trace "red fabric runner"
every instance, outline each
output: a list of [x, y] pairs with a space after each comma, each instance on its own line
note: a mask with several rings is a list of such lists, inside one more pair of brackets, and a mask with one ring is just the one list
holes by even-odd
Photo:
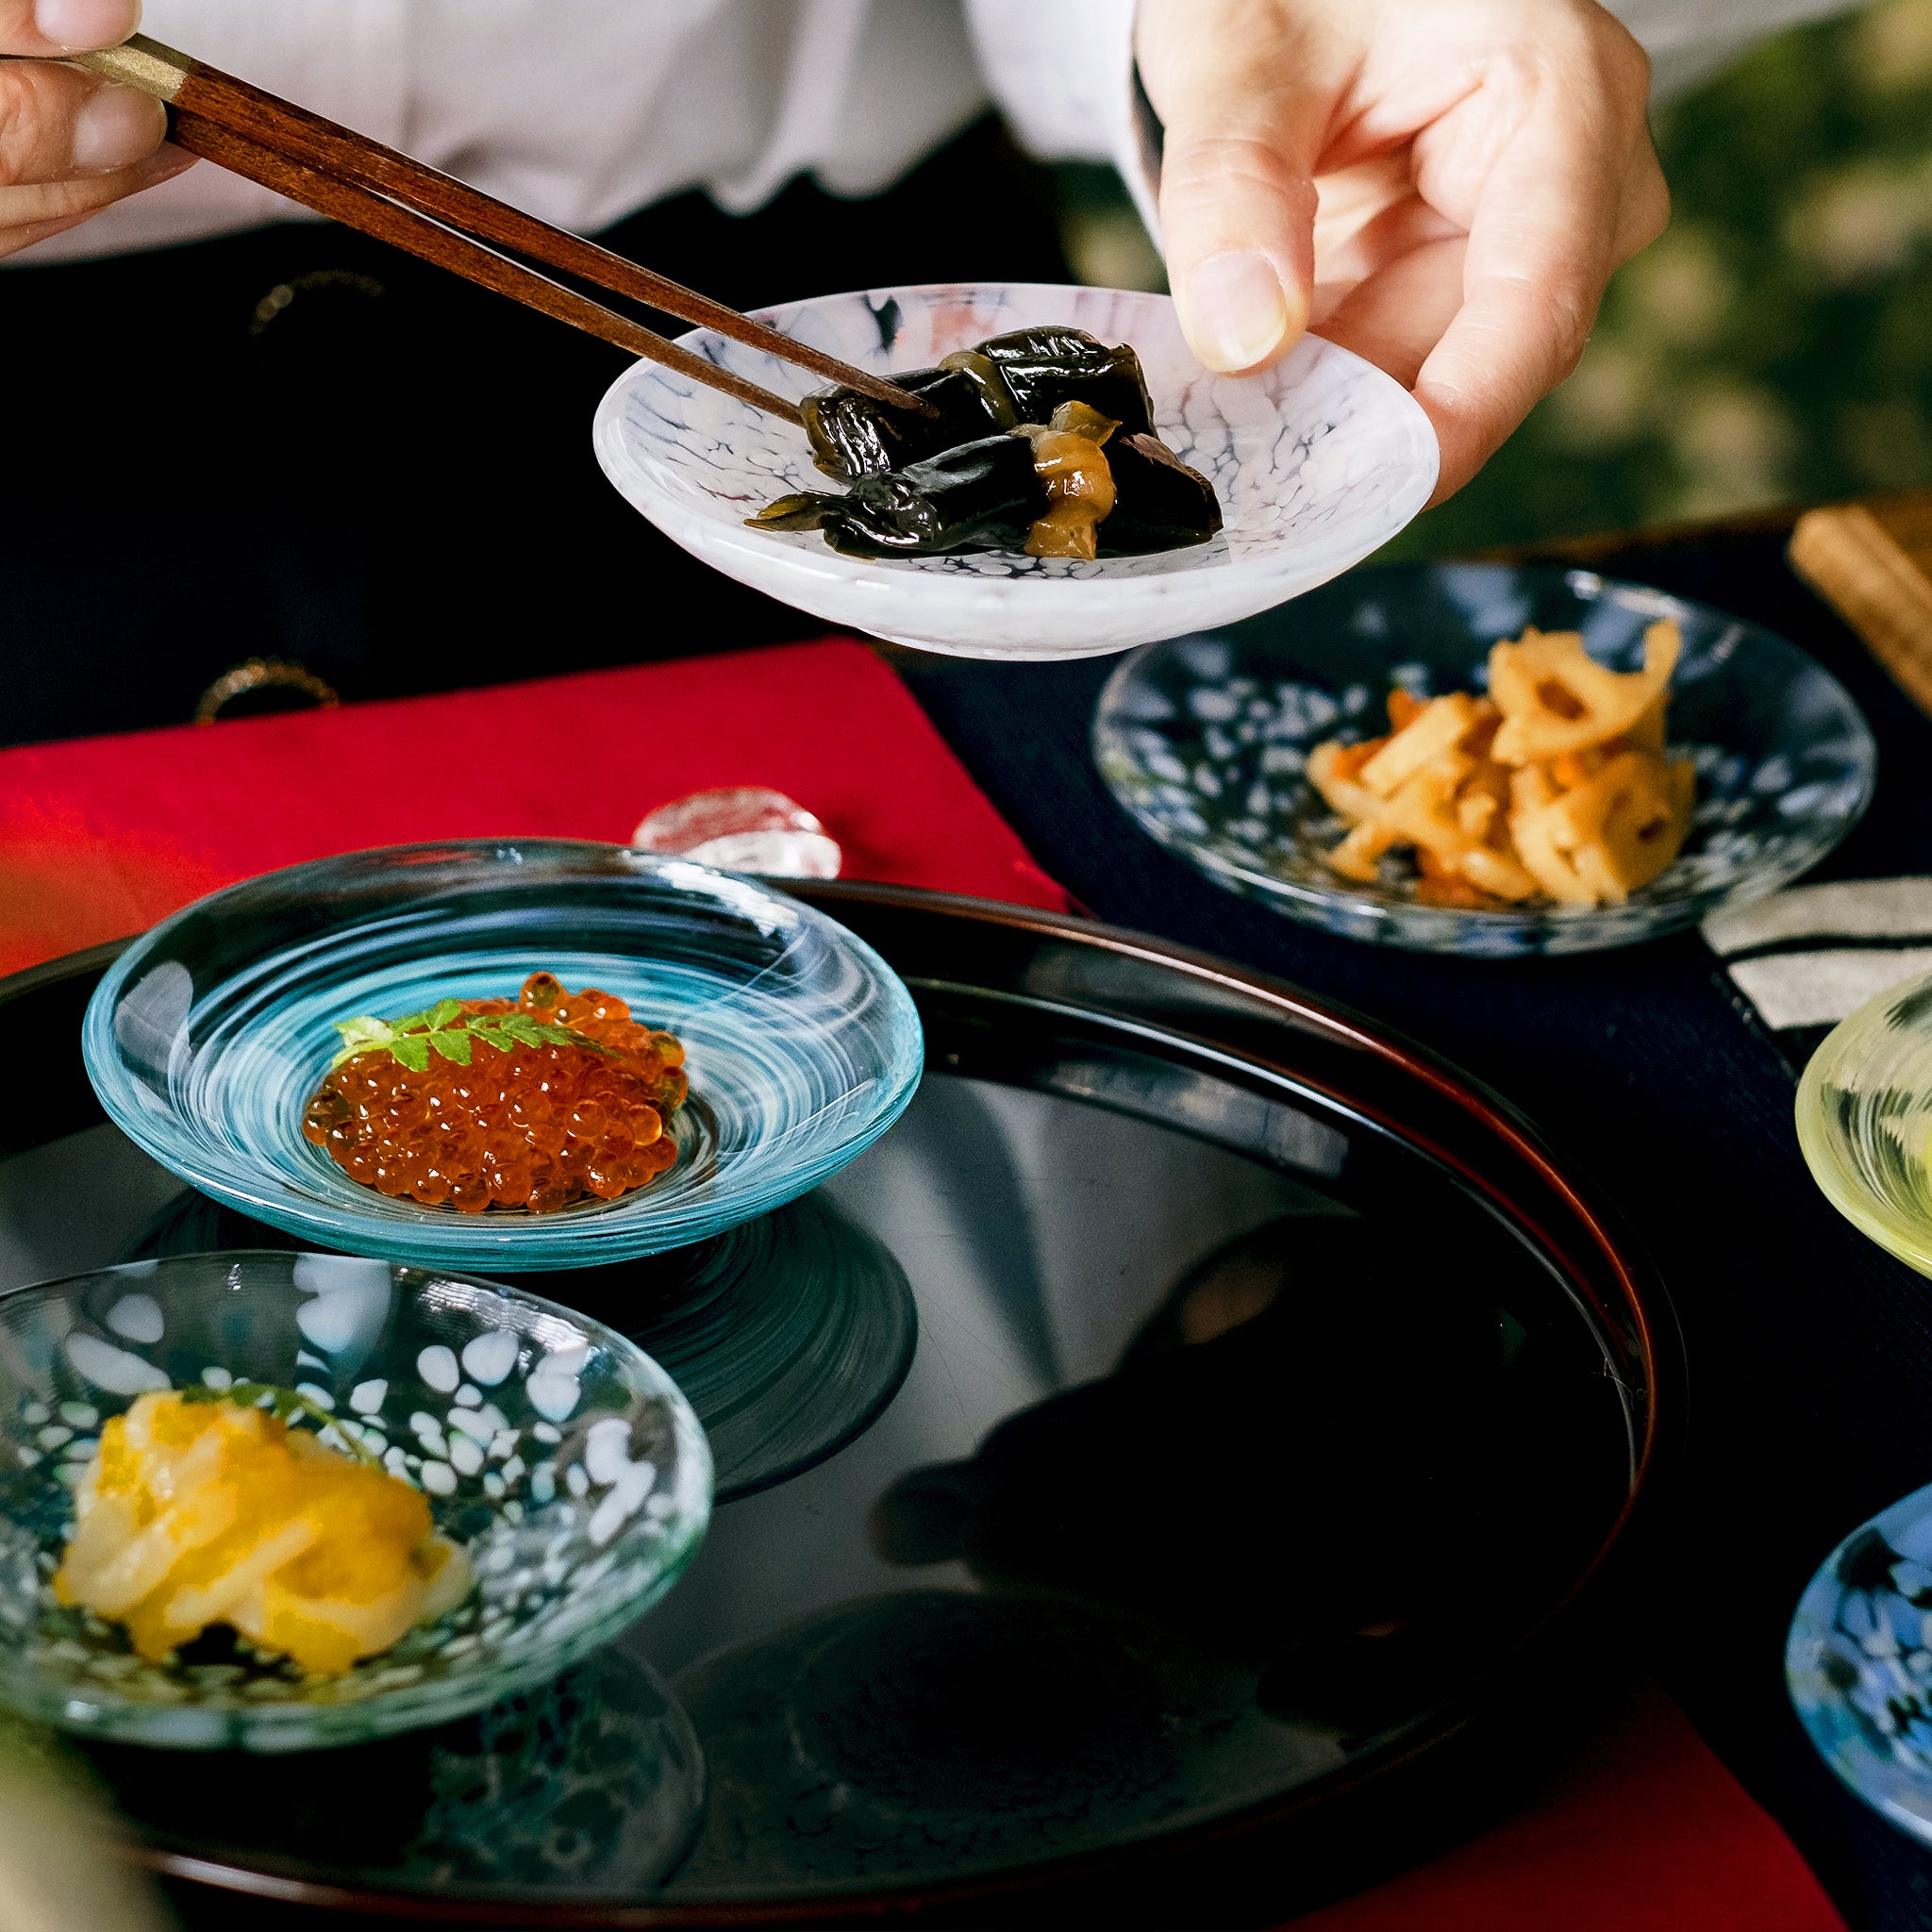
[[897, 678], [864, 646], [840, 640], [413, 700], [0, 751], [0, 973], [143, 928], [200, 894], [268, 870], [351, 849], [464, 837], [554, 836], [625, 842], [646, 811], [694, 790], [737, 783], [774, 786], [816, 813], [845, 850], [845, 874], [1067, 909], [1066, 896], [1036, 867]]
[[[201, 893], [273, 868], [363, 846], [473, 836], [556, 836], [624, 841], [645, 811], [691, 791], [728, 783], [775, 786], [819, 815], [846, 852], [846, 874], [1066, 909], [1066, 896], [1038, 869], [895, 676], [861, 645], [837, 640], [431, 698], [0, 752], [0, 973], [141, 929]], [[1725, 1771], [1670, 1702], [1653, 1691], [1525, 1814], [1435, 1863], [1298, 1923], [1312, 1932], [1840, 1932], [1841, 1923], [1789, 1840]]]

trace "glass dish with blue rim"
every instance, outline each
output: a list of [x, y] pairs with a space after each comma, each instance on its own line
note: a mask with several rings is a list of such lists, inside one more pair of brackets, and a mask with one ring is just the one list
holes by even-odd
[[1898, 1501], [1859, 1527], [1832, 1552], [1804, 1592], [1789, 1633], [1785, 1666], [1790, 1692], [1806, 1731], [1831, 1769], [1851, 1790], [1907, 1833], [1932, 1845], [1932, 1485]]
[[[1142, 829], [1224, 886], [1332, 933], [1409, 948], [1478, 957], [1576, 953], [1632, 943], [1694, 923], [1719, 907], [1767, 895], [1815, 864], [1853, 827], [1871, 800], [1876, 748], [1856, 703], [1824, 669], [1782, 637], [1714, 608], [1580, 571], [1445, 564], [1366, 569], [1237, 626], [1146, 647], [1121, 665], [1104, 689], [1091, 729], [1096, 765], [1118, 801]], [[1692, 828], [1677, 859], [1622, 904], [1591, 908], [1539, 902], [1488, 908], [1426, 903], [1420, 874], [1406, 855], [1385, 857], [1372, 884], [1341, 877], [1325, 860], [1349, 829], [1307, 779], [1308, 754], [1331, 738], [1352, 743], [1382, 734], [1391, 687], [1423, 698], [1486, 689], [1491, 647], [1526, 630], [1578, 631], [1592, 658], [1619, 674], [1641, 668], [1646, 629], [1666, 617], [1679, 625], [1683, 648], [1669, 686], [1669, 756], [1694, 760], [1697, 792]]]
[[[108, 1116], [153, 1158], [220, 1202], [317, 1244], [426, 1265], [506, 1272], [578, 1268], [656, 1253], [704, 1239], [799, 1197], [853, 1160], [891, 1126], [909, 1101], [923, 1071], [923, 1031], [908, 991], [874, 951], [834, 921], [760, 882], [680, 859], [565, 841], [474, 841], [375, 850], [299, 866], [244, 882], [185, 908], [134, 942], [102, 979], [82, 1028], [86, 1068]], [[691, 1092], [674, 1117], [676, 1164], [638, 1191], [543, 1214], [492, 1208], [479, 1215], [383, 1195], [354, 1180], [303, 1136], [303, 1111], [341, 1044], [337, 1024], [364, 1014], [394, 1019], [447, 998], [510, 997], [538, 970], [613, 993], [684, 1042]]]

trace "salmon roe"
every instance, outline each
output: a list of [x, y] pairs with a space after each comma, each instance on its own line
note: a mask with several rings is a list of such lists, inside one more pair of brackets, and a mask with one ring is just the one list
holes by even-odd
[[501, 1049], [476, 1039], [468, 1066], [431, 1053], [425, 1071], [415, 1072], [384, 1049], [359, 1052], [331, 1072], [307, 1105], [303, 1132], [353, 1179], [385, 1195], [476, 1214], [491, 1208], [553, 1212], [588, 1198], [614, 1200], [647, 1184], [675, 1164], [677, 1148], [666, 1124], [688, 1092], [683, 1046], [672, 1034], [634, 1022], [625, 1001], [593, 988], [573, 995], [553, 974], [539, 972], [527, 980], [519, 998], [460, 1002], [466, 1016], [523, 1013], [548, 1024], [564, 1026], [598, 1045], [553, 1043]]

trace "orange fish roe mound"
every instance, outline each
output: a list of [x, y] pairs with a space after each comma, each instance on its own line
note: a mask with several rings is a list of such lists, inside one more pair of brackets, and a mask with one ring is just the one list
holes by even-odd
[[[519, 998], [443, 1002], [429, 1017], [443, 1015], [440, 1028], [410, 1031], [403, 1040], [425, 1062], [419, 1070], [385, 1045], [357, 1047], [358, 1033], [345, 1027], [353, 1052], [332, 1070], [307, 1106], [303, 1132], [353, 1179], [386, 1195], [477, 1214], [494, 1208], [551, 1213], [586, 1199], [614, 1200], [647, 1184], [675, 1164], [676, 1147], [667, 1124], [687, 1094], [683, 1047], [674, 1035], [635, 1022], [625, 1001], [591, 987], [573, 994], [553, 974], [538, 973], [526, 980]], [[505, 1016], [575, 1037], [509, 1041], [500, 1028], [470, 1034], [466, 1022]]]

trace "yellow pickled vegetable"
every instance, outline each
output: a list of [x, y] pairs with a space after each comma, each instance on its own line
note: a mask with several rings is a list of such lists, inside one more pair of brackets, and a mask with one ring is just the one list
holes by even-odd
[[138, 1654], [157, 1661], [216, 1624], [227, 1624], [263, 1650], [287, 1655], [308, 1674], [336, 1674], [394, 1643], [408, 1628], [453, 1607], [470, 1588], [471, 1569], [461, 1551], [434, 1533], [425, 1499], [408, 1484], [254, 1407], [170, 1391], [145, 1394], [103, 1428], [99, 1451], [75, 1494], [76, 1527], [54, 1584], [57, 1598], [123, 1623]]

